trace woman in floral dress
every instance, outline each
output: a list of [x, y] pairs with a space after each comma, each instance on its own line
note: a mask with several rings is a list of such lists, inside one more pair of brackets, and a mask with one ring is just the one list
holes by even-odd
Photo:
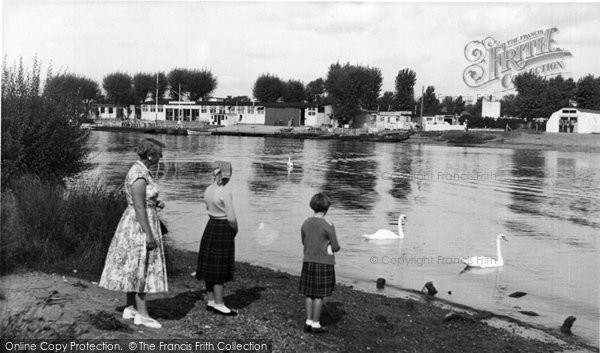
[[123, 312], [123, 319], [134, 319], [134, 324], [155, 328], [160, 328], [161, 324], [149, 317], [145, 299], [146, 293], [168, 292], [167, 278], [161, 230], [157, 209], [165, 206], [158, 199], [159, 189], [150, 173], [149, 168], [157, 164], [162, 156], [162, 150], [163, 144], [157, 140], [148, 138], [141, 141], [136, 150], [140, 158], [130, 169], [125, 179], [124, 188], [128, 205], [120, 221], [109, 248], [99, 285], [110, 290], [127, 292], [127, 306]]

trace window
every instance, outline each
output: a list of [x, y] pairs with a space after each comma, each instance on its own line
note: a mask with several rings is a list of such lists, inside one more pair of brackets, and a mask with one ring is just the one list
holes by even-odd
[[225, 107], [221, 106], [218, 107], [219, 114], [225, 114], [226, 112], [226, 111]]
[[161, 105], [159, 106], [158, 107], [158, 112], [163, 112], [163, 106]]
[[212, 114], [216, 113], [216, 108], [215, 106], [211, 106], [210, 109], [210, 113]]
[[207, 107], [205, 106], [201, 106], [201, 113], [207, 113]]
[[254, 114], [254, 107], [248, 106], [247, 109], [247, 113], [250, 114]]
[[166, 120], [173, 120], [174, 116], [174, 112], [173, 109], [167, 108], [166, 111]]
[[312, 107], [308, 107], [310, 108], [307, 108], [307, 115], [310, 116], [315, 116], [316, 114], [316, 108]]
[[155, 107], [153, 104], [150, 108], [150, 112], [155, 112]]
[[113, 114], [113, 107], [109, 107], [108, 110], [108, 114]]
[[257, 110], [257, 114], [263, 115], [265, 112], [265, 108], [263, 107], [258, 107], [256, 108]]
[[100, 111], [103, 115], [105, 112], [105, 107], [101, 107], [100, 110]]
[[199, 114], [199, 109], [193, 109], [192, 112], [192, 121], [194, 121], [198, 120]]

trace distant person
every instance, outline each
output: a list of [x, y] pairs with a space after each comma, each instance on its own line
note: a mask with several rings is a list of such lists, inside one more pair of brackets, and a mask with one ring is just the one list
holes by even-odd
[[204, 280], [208, 296], [207, 310], [224, 316], [236, 316], [237, 312], [227, 307], [223, 301], [224, 283], [234, 280], [235, 260], [235, 237], [238, 231], [238, 225], [233, 203], [233, 197], [229, 184], [232, 173], [231, 163], [223, 161], [216, 161], [213, 166], [213, 182], [205, 191], [204, 198], [210, 218], [202, 236], [199, 250], [196, 276], [197, 280]]
[[299, 293], [305, 295], [306, 321], [304, 327], [304, 332], [315, 333], [321, 333], [325, 331], [320, 324], [320, 319], [323, 303], [323, 298], [331, 295], [335, 287], [335, 274], [334, 270], [335, 258], [333, 253], [339, 251], [340, 247], [333, 224], [324, 218], [331, 204], [329, 197], [323, 193], [317, 193], [310, 199], [310, 206], [315, 215], [305, 220], [301, 228], [301, 238], [304, 249], [303, 263], [299, 287]]
[[127, 173], [124, 184], [127, 206], [122, 216], [110, 245], [99, 285], [110, 290], [127, 292], [127, 303], [123, 313], [123, 319], [134, 319], [134, 324], [154, 328], [160, 328], [161, 324], [149, 316], [145, 298], [147, 293], [168, 292], [167, 276], [160, 222], [157, 209], [165, 206], [159, 199], [159, 189], [148, 168], [157, 165], [162, 155], [163, 144], [155, 139], [147, 138], [140, 142], [136, 150], [139, 157]]

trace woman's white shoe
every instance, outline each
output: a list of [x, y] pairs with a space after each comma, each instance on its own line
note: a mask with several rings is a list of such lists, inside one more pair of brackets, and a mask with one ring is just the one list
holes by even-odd
[[132, 306], [128, 306], [130, 307], [126, 307], [123, 311], [122, 318], [125, 319], [134, 319], [137, 314], [137, 310]]
[[157, 321], [149, 317], [145, 317], [141, 315], [139, 313], [135, 315], [134, 322], [135, 325], [143, 325], [150, 328], [160, 328], [163, 326]]

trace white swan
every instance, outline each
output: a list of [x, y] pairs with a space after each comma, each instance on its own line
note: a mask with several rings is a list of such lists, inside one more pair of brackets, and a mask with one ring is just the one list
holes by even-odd
[[400, 239], [404, 238], [404, 235], [402, 225], [404, 220], [406, 220], [406, 216], [403, 214], [401, 214], [398, 219], [398, 234], [395, 233], [387, 229], [381, 229], [373, 234], [364, 234], [361, 236], [369, 240], [382, 239]]
[[502, 257], [500, 240], [508, 241], [504, 234], [499, 234], [496, 239], [497, 251], [497, 259], [492, 258], [483, 256], [475, 256], [468, 258], [464, 258], [460, 260], [468, 267], [485, 268], [500, 267], [504, 265], [503, 257]]
[[291, 158], [292, 157], [288, 156], [287, 167], [288, 172], [292, 171], [292, 170], [294, 166], [293, 161], [292, 163]]

